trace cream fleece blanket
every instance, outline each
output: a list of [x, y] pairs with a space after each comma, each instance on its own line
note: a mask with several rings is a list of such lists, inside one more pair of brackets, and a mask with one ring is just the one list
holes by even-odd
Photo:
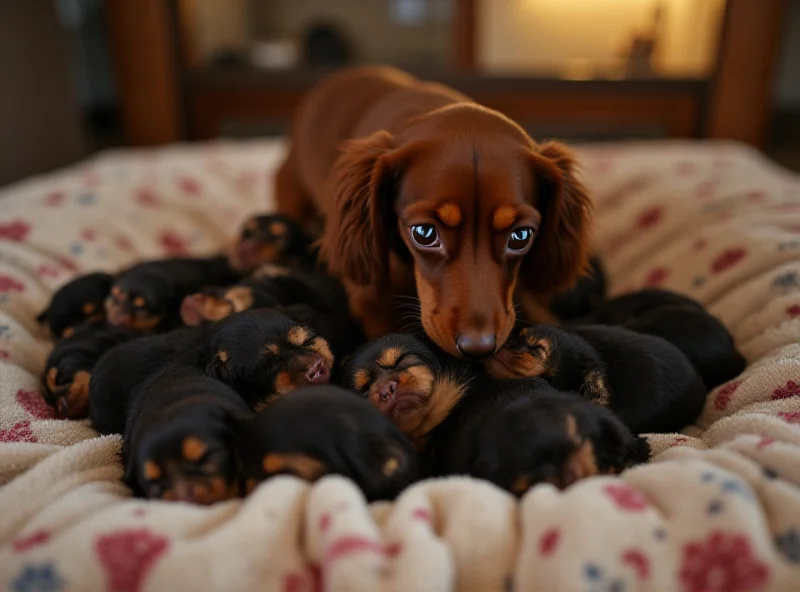
[[109, 153], [70, 169], [0, 191], [0, 587], [18, 591], [261, 590], [468, 591], [523, 590], [736, 592], [762, 590], [800, 590], [800, 180], [739, 145], [674, 143], [597, 146], [583, 149], [584, 177], [597, 200], [597, 242], [605, 253], [615, 293], [646, 285], [663, 285], [700, 299], [731, 328], [750, 365], [742, 376], [711, 393], [699, 422], [681, 435], [653, 435], [654, 461], [616, 477], [589, 478], [561, 493], [546, 485], [535, 487], [520, 503], [486, 483], [460, 478], [424, 482], [406, 491], [396, 503], [368, 506], [350, 481], [327, 477], [312, 487], [286, 476], [265, 483], [246, 499], [205, 507], [133, 499], [122, 484], [118, 437], [98, 438], [87, 424], [56, 420], [42, 400], [39, 376], [48, 350], [33, 321], [54, 289], [77, 272], [119, 268], [138, 258], [218, 250], [244, 218], [269, 204], [272, 172], [283, 150], [279, 144], [259, 142], [169, 148], [157, 151]]

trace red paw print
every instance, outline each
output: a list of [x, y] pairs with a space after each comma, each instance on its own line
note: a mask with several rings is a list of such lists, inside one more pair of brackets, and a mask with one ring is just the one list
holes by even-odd
[[774, 400], [779, 400], [791, 398], [800, 395], [800, 385], [792, 380], [788, 380], [785, 386], [774, 389], [771, 399]]
[[185, 255], [187, 252], [187, 241], [179, 235], [171, 231], [165, 231], [160, 238], [160, 243], [162, 248], [166, 254], [176, 256]]
[[725, 251], [718, 256], [712, 263], [711, 268], [711, 272], [716, 274], [726, 270], [735, 265], [745, 257], [746, 251], [741, 248], [733, 248]]
[[742, 383], [742, 381], [735, 380], [724, 385], [718, 390], [714, 400], [714, 408], [718, 411], [724, 411], [728, 405], [734, 394]]
[[28, 413], [36, 419], [53, 419], [55, 416], [54, 410], [47, 404], [42, 396], [38, 392], [24, 389], [19, 389], [16, 394], [15, 399], [18, 404]]
[[657, 205], [646, 210], [639, 215], [636, 222], [636, 227], [640, 230], [645, 230], [653, 227], [659, 223], [662, 219], [664, 214], [664, 210], [663, 206]]
[[657, 287], [663, 285], [670, 273], [668, 269], [663, 267], [657, 267], [649, 272], [644, 279], [644, 287]]
[[107, 589], [113, 592], [139, 592], [149, 572], [155, 564], [158, 558], [169, 549], [169, 541], [165, 537], [154, 534], [146, 529], [137, 529], [118, 532], [98, 538], [95, 544], [95, 550], [107, 576]]
[[0, 442], [25, 442], [34, 443], [38, 441], [31, 428], [31, 423], [28, 419], [15, 424], [9, 429], [0, 430]]
[[541, 536], [539, 540], [539, 551], [541, 556], [546, 557], [552, 555], [558, 545], [560, 538], [560, 531], [557, 529], [550, 529]]
[[15, 220], [6, 224], [0, 224], [0, 239], [4, 239], [19, 242], [24, 241], [31, 229], [30, 225], [20, 220]]
[[649, 505], [647, 499], [638, 491], [627, 485], [619, 483], [620, 484], [608, 484], [603, 489], [604, 493], [610, 497], [617, 507], [624, 510], [635, 512], [645, 510]]
[[25, 285], [17, 279], [7, 275], [0, 275], [0, 292], [23, 292], [25, 289]]

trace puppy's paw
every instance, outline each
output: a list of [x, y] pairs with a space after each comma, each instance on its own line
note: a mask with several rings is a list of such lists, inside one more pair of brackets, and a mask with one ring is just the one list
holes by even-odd
[[218, 321], [234, 313], [234, 304], [224, 299], [224, 294], [215, 289], [210, 289], [205, 291], [186, 296], [182, 302], [180, 310], [180, 315], [184, 324], [188, 326], [201, 326], [207, 323]]
[[84, 370], [79, 370], [73, 373], [64, 372], [55, 367], [50, 367], [45, 374], [45, 383], [48, 394], [48, 399], [55, 408], [57, 417], [61, 419], [80, 419], [88, 417], [89, 411], [89, 385], [91, 373]]

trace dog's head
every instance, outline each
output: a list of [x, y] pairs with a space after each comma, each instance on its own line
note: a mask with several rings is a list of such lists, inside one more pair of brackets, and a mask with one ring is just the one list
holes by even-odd
[[429, 337], [448, 353], [465, 358], [487, 357], [505, 342], [515, 323], [513, 296], [518, 283], [533, 293], [551, 293], [574, 283], [586, 266], [591, 212], [590, 198], [575, 176], [573, 153], [558, 143], [536, 145], [521, 128], [500, 114], [472, 104], [461, 104], [437, 110], [411, 121], [396, 136], [384, 131], [349, 142], [335, 168], [333, 181], [334, 199], [321, 245], [330, 270], [361, 286], [386, 287], [390, 253], [413, 266], [421, 309], [422, 324]]

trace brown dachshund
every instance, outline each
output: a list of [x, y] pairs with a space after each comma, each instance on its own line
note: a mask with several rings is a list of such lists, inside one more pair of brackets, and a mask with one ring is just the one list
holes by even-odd
[[550, 294], [572, 285], [584, 270], [588, 259], [591, 203], [582, 185], [576, 180], [573, 154], [559, 143], [535, 144], [520, 126], [499, 113], [481, 106], [458, 92], [387, 67], [359, 67], [336, 73], [310, 92], [296, 115], [291, 151], [276, 177], [279, 211], [307, 227], [321, 215], [326, 222], [319, 246], [328, 270], [344, 280], [351, 308], [371, 338], [397, 329], [402, 297], [417, 297], [422, 325], [429, 337], [450, 354], [471, 359], [492, 355], [505, 341], [515, 323], [514, 294], [529, 310], [546, 303]]

